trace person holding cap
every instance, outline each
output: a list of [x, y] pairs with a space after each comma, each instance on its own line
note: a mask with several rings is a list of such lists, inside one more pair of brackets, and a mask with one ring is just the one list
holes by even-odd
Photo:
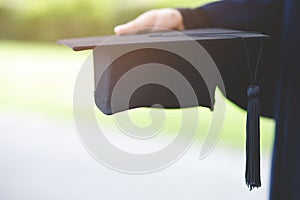
[[263, 99], [270, 108], [270, 117], [274, 118], [276, 122], [276, 132], [274, 144], [270, 193], [270, 199], [275, 200], [300, 200], [300, 190], [299, 186], [300, 178], [300, 79], [300, 16], [300, 0], [224, 0], [205, 5], [201, 7], [193, 9], [187, 8], [178, 8], [180, 9], [167, 8], [147, 11], [132, 21], [122, 25], [115, 27], [114, 31], [117, 35], [141, 33], [144, 28], [151, 27], [149, 31], [155, 31], [160, 28], [179, 30], [201, 28], [222, 28], [255, 31], [261, 32], [270, 35], [270, 39], [265, 50], [268, 61], [263, 63], [264, 71], [258, 75], [263, 77], [264, 81], [261, 86], [268, 95]]

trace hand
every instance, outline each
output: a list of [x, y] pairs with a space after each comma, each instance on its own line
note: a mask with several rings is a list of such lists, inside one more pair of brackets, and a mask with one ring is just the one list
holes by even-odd
[[135, 19], [125, 24], [117, 26], [114, 30], [117, 35], [134, 34], [142, 33], [145, 32], [149, 32], [158, 31], [162, 29], [182, 30], [184, 29], [183, 20], [181, 13], [177, 10], [172, 8], [165, 8], [163, 9], [151, 10], [144, 13], [139, 16]]

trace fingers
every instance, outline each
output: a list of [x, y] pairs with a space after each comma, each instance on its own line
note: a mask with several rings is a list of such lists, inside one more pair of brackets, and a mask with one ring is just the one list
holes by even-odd
[[[152, 29], [148, 27], [152, 27], [155, 21], [156, 11], [149, 11], [139, 16], [135, 19], [125, 24], [117, 26], [114, 29], [114, 31], [117, 35], [134, 34], [145, 32], [147, 32], [148, 31], [145, 29]], [[148, 30], [149, 31], [151, 30]]]
[[126, 34], [126, 31], [128, 34], [128, 32], [133, 29], [131, 28], [135, 26], [131, 23], [125, 23], [127, 24], [120, 25], [115, 27], [114, 30], [115, 34], [119, 35]]
[[114, 32], [118, 35], [136, 34], [141, 33], [156, 31], [162, 31], [163, 29], [182, 30], [184, 29], [182, 16], [178, 10], [171, 8], [163, 8], [165, 9], [151, 10], [146, 12], [139, 16], [135, 19], [134, 20], [122, 25], [117, 26], [114, 28]]
[[140, 28], [142, 28], [142, 26], [140, 26], [136, 21], [133, 21], [129, 22], [125, 24], [117, 26], [114, 28], [114, 32], [118, 35], [134, 34], [138, 33]]
[[119, 35], [120, 34], [125, 31], [123, 30], [125, 29], [126, 31], [126, 25], [119, 25], [115, 27], [114, 30], [115, 34]]

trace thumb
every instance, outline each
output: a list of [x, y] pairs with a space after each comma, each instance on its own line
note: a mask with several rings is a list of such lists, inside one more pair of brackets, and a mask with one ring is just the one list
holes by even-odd
[[118, 35], [129, 34], [134, 34], [138, 32], [139, 31], [134, 29], [137, 29], [139, 27], [139, 23], [136, 22], [136, 20], [132, 20], [134, 21], [131, 21], [125, 24], [119, 25], [114, 28], [114, 32]]
[[143, 26], [143, 25], [140, 20], [136, 19], [134, 20], [129, 22], [125, 24], [119, 25], [114, 28], [114, 32], [118, 35], [132, 34], [136, 34], [142, 31], [140, 30]]
[[127, 24], [122, 24], [124, 25], [119, 25], [114, 28], [114, 30], [115, 34], [119, 35], [124, 32], [127, 32], [125, 31], [129, 28], [127, 28]]

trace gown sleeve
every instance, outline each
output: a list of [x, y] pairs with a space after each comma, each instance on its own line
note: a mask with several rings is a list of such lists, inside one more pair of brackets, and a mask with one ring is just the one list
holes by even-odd
[[260, 32], [267, 33], [271, 31], [274, 27], [278, 26], [278, 22], [281, 18], [279, 9], [280, 7], [281, 1], [277, 0], [224, 0], [216, 2], [204, 5], [204, 6], [192, 9], [190, 8], [180, 8], [179, 10], [183, 16], [184, 24], [187, 29], [201, 28], [214, 27], [219, 27], [231, 29], [250, 30], [256, 30]]
[[[258, 74], [257, 81], [261, 91], [260, 97], [261, 103], [261, 114], [268, 117], [274, 117], [274, 113], [276, 89], [276, 82], [278, 79], [281, 30], [283, 7], [283, 1], [277, 0], [222, 0], [224, 1], [213, 2], [197, 8], [179, 8], [183, 18], [185, 29], [207, 28], [219, 28], [234, 29], [246, 31], [257, 31], [269, 35], [271, 39], [265, 42], [263, 53]], [[226, 97], [239, 106], [245, 109], [247, 104], [247, 98], [246, 91], [250, 81], [248, 69], [245, 58], [244, 53], [234, 57], [234, 62], [222, 62], [216, 63], [223, 78], [226, 91]], [[249, 42], [249, 48], [254, 48], [253, 53], [250, 59], [255, 64], [259, 47], [257, 43], [255, 48]], [[228, 52], [234, 49], [231, 48], [221, 52], [226, 57]], [[244, 52], [244, 50], [240, 45], [240, 51]]]

